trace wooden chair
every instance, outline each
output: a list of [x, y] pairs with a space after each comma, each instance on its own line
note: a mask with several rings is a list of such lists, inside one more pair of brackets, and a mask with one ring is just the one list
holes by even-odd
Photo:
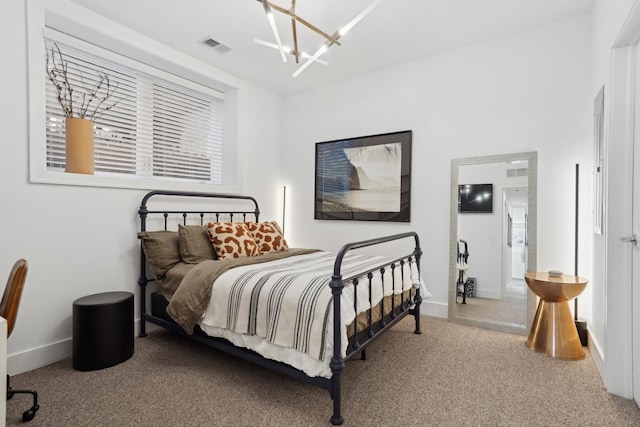
[[[0, 315], [7, 320], [7, 338], [11, 335], [16, 321], [20, 301], [26, 277], [28, 266], [27, 260], [19, 259], [14, 265], [7, 282], [3, 296], [0, 305]], [[31, 394], [33, 397], [33, 406], [23, 413], [22, 421], [29, 421], [33, 419], [36, 413], [39, 408], [37, 396], [37, 392], [32, 390], [15, 390], [10, 387], [10, 376], [7, 374], [7, 392], [6, 396], [7, 400], [11, 399], [16, 393], [23, 394]]]

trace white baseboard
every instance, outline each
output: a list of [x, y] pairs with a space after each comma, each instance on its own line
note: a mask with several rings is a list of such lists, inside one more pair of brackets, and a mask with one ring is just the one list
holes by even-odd
[[7, 373], [10, 375], [15, 375], [45, 366], [68, 357], [72, 356], [72, 338], [61, 341], [33, 349], [10, 355], [7, 358]]
[[[64, 340], [33, 349], [13, 354], [7, 356], [7, 373], [10, 375], [15, 375], [36, 369], [56, 362], [63, 359], [72, 357], [72, 352], [73, 348], [72, 341], [72, 337]], [[140, 319], [134, 321], [134, 329], [135, 337], [139, 337], [140, 323]], [[151, 331], [159, 327], [148, 322], [146, 328], [147, 332]]]
[[420, 311], [421, 315], [425, 315], [442, 318], [448, 318], [448, 305], [443, 303], [436, 302], [432, 302], [428, 300], [423, 300], [421, 304]]
[[588, 342], [587, 344], [589, 352], [604, 385], [605, 379], [605, 371], [603, 354], [601, 350], [601, 347], [591, 334], [591, 333], [587, 328], [588, 336]]

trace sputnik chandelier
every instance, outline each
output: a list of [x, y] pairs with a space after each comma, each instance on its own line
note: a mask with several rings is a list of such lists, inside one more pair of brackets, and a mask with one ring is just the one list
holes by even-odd
[[[279, 50], [283, 62], [287, 63], [287, 54], [294, 56], [297, 64], [302, 57], [305, 61], [293, 74], [294, 78], [298, 76], [314, 62], [320, 64], [327, 65], [327, 62], [319, 59], [332, 45], [341, 45], [339, 39], [342, 37], [374, 9], [381, 0], [375, 0], [363, 11], [344, 26], [331, 35], [321, 30], [296, 14], [295, 12], [296, 0], [291, 0], [291, 7], [286, 9], [267, 0], [256, 0], [262, 3], [266, 15], [272, 31], [276, 44], [254, 38], [254, 42], [260, 45]], [[314, 54], [310, 55], [300, 50], [298, 46], [297, 33], [297, 23], [303, 25], [324, 38], [324, 42]], [[291, 18], [293, 48], [283, 45], [279, 32], [274, 19], [273, 11], [279, 12]]]

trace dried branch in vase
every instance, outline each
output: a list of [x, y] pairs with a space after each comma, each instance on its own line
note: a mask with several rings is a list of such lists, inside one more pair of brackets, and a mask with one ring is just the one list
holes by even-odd
[[[122, 99], [114, 101], [112, 99], [117, 91], [118, 85], [113, 86], [109, 77], [104, 71], [95, 70], [94, 83], [89, 83], [80, 69], [76, 68], [75, 73], [70, 72], [69, 63], [65, 58], [56, 42], [55, 43], [50, 49], [46, 49], [47, 74], [56, 91], [57, 99], [66, 118], [81, 118], [93, 121], [115, 107]], [[70, 75], [75, 75], [79, 82], [74, 82], [77, 87], [73, 86]]]

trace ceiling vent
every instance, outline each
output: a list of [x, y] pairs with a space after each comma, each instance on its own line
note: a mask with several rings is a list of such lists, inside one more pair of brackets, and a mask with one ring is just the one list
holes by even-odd
[[507, 177], [515, 177], [528, 176], [528, 169], [526, 168], [513, 168], [511, 169], [507, 169]]
[[207, 37], [202, 40], [201, 39], [201, 43], [217, 52], [221, 54], [223, 54], [231, 50], [231, 48], [215, 40], [210, 37]]

